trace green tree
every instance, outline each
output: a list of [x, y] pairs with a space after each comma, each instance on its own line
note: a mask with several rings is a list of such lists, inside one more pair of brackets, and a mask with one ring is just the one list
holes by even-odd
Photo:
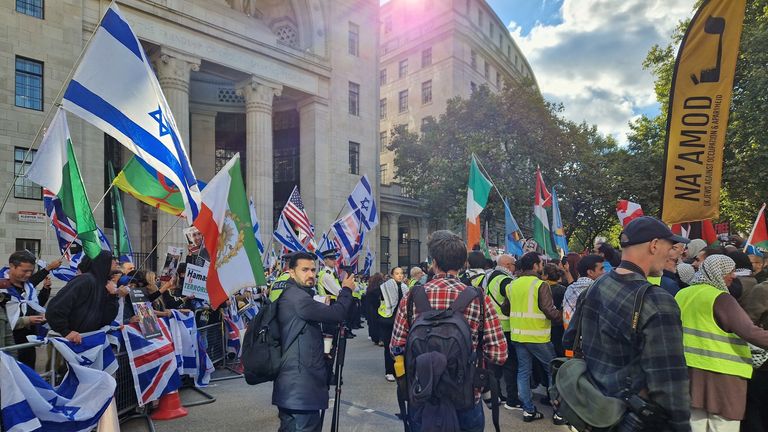
[[[397, 178], [423, 203], [425, 211], [434, 218], [447, 218], [456, 225], [462, 224], [465, 214], [466, 188], [470, 156], [474, 153], [506, 199], [525, 234], [530, 235], [531, 229], [535, 169], [540, 167], [548, 187], [557, 187], [561, 200], [560, 207], [567, 234], [576, 234], [583, 245], [615, 223], [616, 189], [608, 176], [613, 172], [612, 163], [617, 157], [618, 147], [613, 139], [602, 136], [594, 126], [573, 123], [561, 117], [562, 107], [545, 101], [530, 82], [508, 84], [502, 92], [497, 94], [482, 86], [466, 100], [455, 98], [449, 101], [446, 111], [440, 118], [425, 124], [420, 135], [410, 132], [403, 126], [394, 129], [389, 149], [396, 151]], [[499, 227], [503, 227], [504, 213], [502, 201], [494, 191], [484, 215]]]

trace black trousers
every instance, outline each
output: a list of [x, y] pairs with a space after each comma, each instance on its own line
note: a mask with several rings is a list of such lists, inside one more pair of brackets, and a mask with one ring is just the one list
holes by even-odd
[[309, 411], [301, 410], [290, 410], [282, 408], [279, 408], [279, 415], [280, 423], [279, 432], [322, 432], [322, 424], [320, 410], [314, 410]]
[[383, 342], [385, 373], [394, 375], [394, 360], [390, 352], [389, 347], [392, 335], [394, 324], [394, 317], [391, 319], [380, 318], [379, 323], [380, 340]]
[[[506, 396], [509, 405], [513, 405], [518, 402], [517, 379], [517, 373], [518, 365], [516, 351], [510, 339], [510, 333], [504, 333], [507, 341], [508, 353], [507, 361], [502, 366], [494, 365], [493, 367], [494, 373], [500, 384], [501, 393]], [[501, 383], [502, 379], [504, 383], [502, 387]]]
[[748, 382], [746, 408], [744, 419], [741, 423], [741, 432], [768, 432], [768, 413], [765, 408], [768, 403], [768, 371], [754, 370], [752, 378]]

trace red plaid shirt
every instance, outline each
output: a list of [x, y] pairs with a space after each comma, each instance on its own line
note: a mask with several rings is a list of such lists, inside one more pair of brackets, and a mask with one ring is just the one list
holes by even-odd
[[[485, 357], [489, 362], [500, 365], [506, 361], [508, 355], [506, 339], [503, 333], [495, 310], [488, 296], [483, 296], [485, 316], [484, 321], [484, 343], [483, 348]], [[466, 287], [459, 279], [450, 275], [439, 275], [424, 285], [430, 305], [437, 310], [446, 310]], [[389, 350], [394, 353], [401, 353], [404, 349], [409, 331], [409, 326], [406, 309], [409, 293], [401, 300], [397, 312]], [[465, 310], [464, 314], [468, 321], [472, 333], [473, 347], [477, 348], [481, 314], [480, 299], [475, 298]], [[414, 321], [416, 316], [414, 312]]]

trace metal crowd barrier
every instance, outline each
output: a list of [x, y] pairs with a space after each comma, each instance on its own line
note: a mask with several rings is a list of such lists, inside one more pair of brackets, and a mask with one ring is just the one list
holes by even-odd
[[149, 406], [139, 407], [134, 384], [133, 375], [130, 366], [127, 351], [122, 351], [116, 354], [116, 359], [118, 363], [118, 369], [115, 375], [117, 384], [115, 392], [115, 400], [120, 424], [136, 419], [143, 419], [150, 432], [155, 432], [154, 422], [149, 415]]

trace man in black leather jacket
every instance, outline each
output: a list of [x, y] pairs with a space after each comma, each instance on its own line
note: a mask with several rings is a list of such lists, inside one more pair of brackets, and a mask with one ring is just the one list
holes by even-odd
[[334, 304], [330, 305], [315, 300], [312, 288], [317, 280], [315, 255], [302, 252], [291, 255], [289, 262], [289, 273], [291, 277], [287, 282], [284, 290], [277, 303], [282, 346], [284, 350], [282, 367], [273, 387], [272, 403], [279, 408], [280, 432], [307, 431], [322, 431], [321, 411], [328, 408], [329, 397], [328, 374], [323, 347], [323, 336], [319, 323], [339, 323], [344, 320], [353, 302], [351, 291], [355, 287], [353, 277], [347, 277], [342, 283], [342, 288]]

